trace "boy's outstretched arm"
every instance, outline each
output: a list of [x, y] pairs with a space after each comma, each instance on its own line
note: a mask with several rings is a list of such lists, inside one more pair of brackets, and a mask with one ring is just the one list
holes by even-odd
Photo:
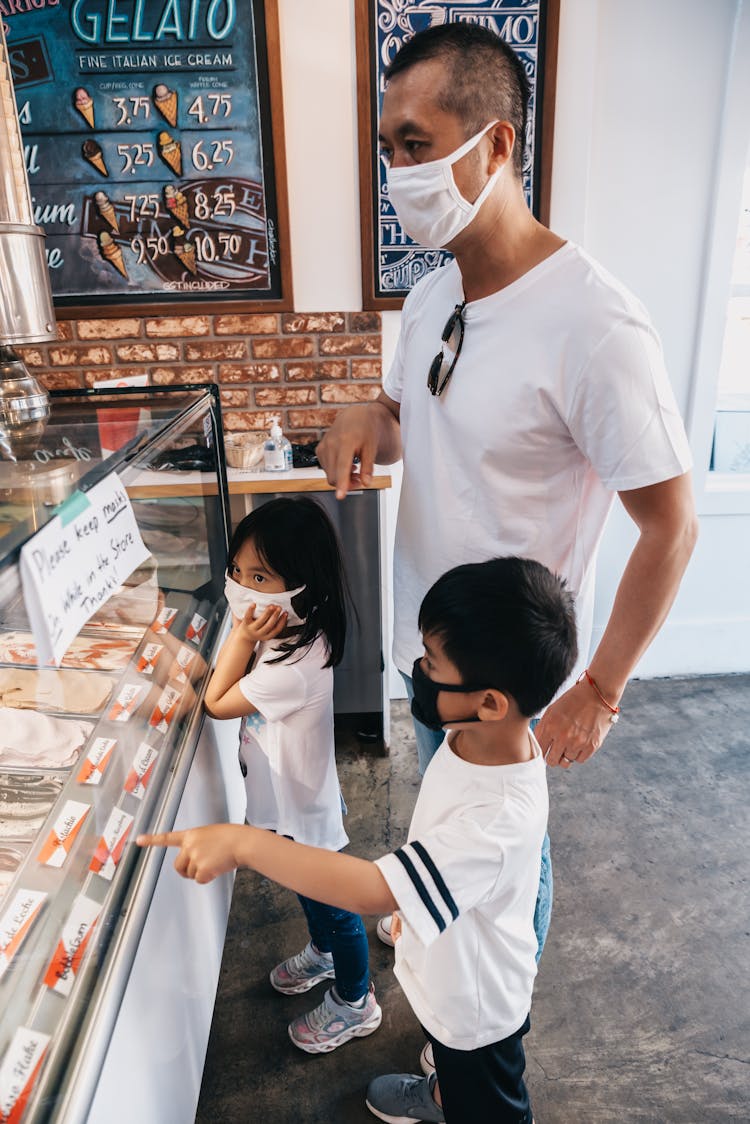
[[265, 830], [246, 825], [217, 824], [182, 831], [138, 836], [136, 841], [139, 846], [174, 846], [180, 849], [174, 865], [180, 875], [205, 884], [222, 874], [239, 867], [248, 867], [292, 890], [314, 900], [356, 913], [375, 914], [392, 912], [399, 907], [376, 863], [348, 855], [300, 844]]

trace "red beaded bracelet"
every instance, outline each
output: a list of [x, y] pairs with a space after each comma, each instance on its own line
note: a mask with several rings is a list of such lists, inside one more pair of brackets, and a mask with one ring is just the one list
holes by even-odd
[[595, 681], [586, 668], [576, 681], [580, 683], [584, 678], [593, 689], [601, 702], [610, 713], [610, 717], [609, 721], [614, 724], [619, 720], [620, 707], [611, 705], [603, 695]]

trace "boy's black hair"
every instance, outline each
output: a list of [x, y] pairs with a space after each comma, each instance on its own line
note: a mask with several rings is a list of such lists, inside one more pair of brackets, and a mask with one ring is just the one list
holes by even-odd
[[572, 670], [578, 657], [574, 601], [564, 582], [539, 562], [513, 556], [455, 567], [439, 578], [427, 593], [420, 608], [419, 626], [423, 634], [439, 636], [445, 653], [466, 683], [487, 683], [513, 697], [522, 715], [529, 718], [547, 706]]
[[242, 545], [250, 538], [261, 560], [283, 580], [288, 590], [304, 585], [306, 589], [292, 600], [295, 611], [305, 620], [298, 633], [279, 646], [283, 659], [308, 647], [321, 632], [328, 643], [329, 655], [324, 666], [334, 667], [341, 661], [346, 637], [346, 601], [350, 597], [337, 534], [329, 518], [321, 506], [308, 497], [281, 497], [262, 504], [242, 519], [233, 533], [228, 552], [228, 573], [231, 578], [234, 560]]
[[513, 125], [516, 136], [512, 157], [514, 171], [520, 176], [523, 164], [530, 94], [530, 84], [521, 59], [497, 34], [480, 25], [458, 21], [430, 27], [417, 33], [404, 43], [385, 71], [385, 80], [389, 80], [420, 62], [436, 59], [444, 61], [447, 68], [447, 77], [442, 89], [436, 92], [438, 105], [445, 111], [458, 117], [465, 126], [467, 139], [493, 120], [509, 121]]

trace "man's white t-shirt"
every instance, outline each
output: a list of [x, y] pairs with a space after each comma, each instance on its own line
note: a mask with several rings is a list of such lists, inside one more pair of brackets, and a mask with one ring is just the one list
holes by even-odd
[[341, 796], [335, 761], [332, 668], [323, 666], [329, 656], [325, 639], [320, 635], [309, 648], [275, 663], [280, 651], [271, 644], [258, 644], [252, 670], [238, 682], [243, 695], [258, 711], [242, 719], [239, 756], [245, 771], [248, 823], [271, 830], [305, 844], [338, 851], [349, 842], [343, 826]]
[[586, 660], [591, 631], [596, 553], [614, 493], [657, 483], [685, 473], [691, 464], [689, 446], [665, 368], [660, 344], [643, 305], [580, 248], [569, 243], [501, 291], [466, 305], [463, 349], [444, 395], [434, 398], [427, 389], [427, 375], [448, 317], [463, 298], [461, 275], [455, 261], [425, 277], [412, 291], [404, 304], [401, 333], [394, 362], [384, 382], [384, 392], [399, 404], [404, 467], [394, 553], [394, 662], [406, 674], [423, 651], [416, 622], [422, 598], [437, 578], [453, 566], [511, 554], [536, 559], [566, 579], [576, 599], [581, 663]]
[[438, 1041], [454, 1049], [471, 1050], [502, 1040], [519, 1029], [529, 1013], [536, 968], [537, 941], [533, 923], [540, 873], [541, 851], [548, 813], [546, 767], [536, 740], [530, 734], [534, 757], [527, 762], [498, 766], [480, 766], [463, 761], [451, 750], [449, 734], [425, 771], [405, 846], [376, 861], [398, 903], [403, 932], [395, 944], [395, 973], [418, 1019]]

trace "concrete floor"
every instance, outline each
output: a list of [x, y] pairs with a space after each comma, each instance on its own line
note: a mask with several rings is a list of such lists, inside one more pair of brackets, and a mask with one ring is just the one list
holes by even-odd
[[[750, 902], [748, 893], [750, 734], [750, 676], [633, 682], [627, 691], [621, 721], [595, 759], [581, 769], [550, 771], [551, 833], [556, 884], [554, 917], [535, 990], [531, 1032], [527, 1039], [528, 1078], [537, 1124], [611, 1124], [640, 1120], [652, 1124], [714, 1124], [750, 1120]], [[392, 954], [374, 937], [374, 919], [367, 919], [374, 981], [384, 1017], [380, 1030], [327, 1056], [310, 1057], [294, 1049], [285, 1032], [288, 1019], [319, 1002], [323, 986], [297, 998], [277, 996], [266, 979], [273, 964], [302, 947], [308, 937], [295, 896], [246, 871], [237, 880], [196, 1124], [363, 1124], [374, 1119], [363, 1105], [367, 1080], [382, 1072], [416, 1070], [423, 1038], [390, 970]], [[350, 811], [347, 825], [354, 853], [374, 858], [402, 842], [418, 788], [413, 739], [406, 703], [395, 703], [391, 756], [378, 759], [351, 742], [341, 746], [338, 768]]]

